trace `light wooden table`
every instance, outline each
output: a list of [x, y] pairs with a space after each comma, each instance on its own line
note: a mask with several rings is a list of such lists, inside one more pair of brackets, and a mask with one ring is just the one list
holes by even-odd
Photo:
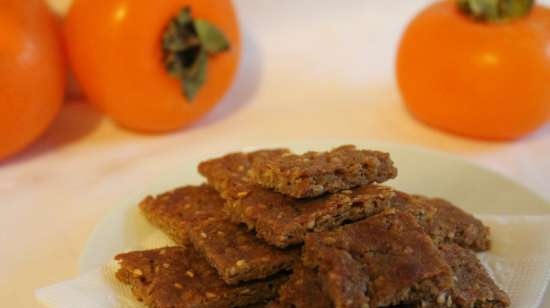
[[[546, 127], [526, 139], [512, 143], [494, 143], [465, 139], [430, 129], [414, 120], [404, 109], [394, 83], [393, 66], [395, 47], [406, 20], [429, 1], [414, 0], [372, 1], [295, 1], [241, 0], [236, 2], [245, 38], [244, 60], [235, 86], [218, 108], [190, 129], [167, 136], [143, 136], [119, 129], [82, 102], [71, 102], [66, 105], [56, 123], [36, 145], [18, 157], [0, 165], [0, 261], [0, 298], [4, 307], [36, 307], [32, 294], [33, 289], [75, 276], [79, 255], [92, 228], [109, 209], [117, 205], [110, 202], [117, 196], [134, 195], [150, 181], [172, 171], [170, 163], [214, 143], [235, 147], [253, 145], [260, 140], [268, 140], [280, 145], [290, 140], [316, 139], [358, 138], [413, 144], [454, 153], [513, 177], [550, 200], [550, 126]], [[62, 9], [64, 0], [50, 0]]]

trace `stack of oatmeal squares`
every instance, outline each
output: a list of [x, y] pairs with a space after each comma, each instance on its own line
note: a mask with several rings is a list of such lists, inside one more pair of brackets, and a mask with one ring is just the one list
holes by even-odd
[[500, 290], [478, 261], [475, 253], [490, 249], [489, 230], [482, 222], [445, 200], [407, 194], [379, 184], [396, 177], [397, 173], [389, 154], [377, 151], [363, 150], [347, 145], [325, 152], [308, 152], [299, 156], [285, 149], [262, 150], [249, 153], [234, 153], [202, 162], [198, 168], [208, 184], [182, 187], [155, 197], [147, 197], [139, 206], [149, 221], [172, 238], [178, 246], [120, 254], [114, 258], [121, 264], [116, 278], [130, 286], [137, 299], [152, 308], [223, 307], [318, 307], [322, 308], [423, 307], [509, 307], [509, 297]]

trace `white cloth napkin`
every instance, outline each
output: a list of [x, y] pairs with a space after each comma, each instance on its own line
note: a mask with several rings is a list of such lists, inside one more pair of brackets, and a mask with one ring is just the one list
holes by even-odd
[[[550, 279], [550, 226], [550, 216], [481, 216], [482, 221], [491, 227], [493, 245], [491, 251], [479, 254], [479, 258], [496, 281], [510, 296], [512, 300], [512, 308], [535, 308], [540, 306], [547, 286]], [[47, 307], [54, 308], [144, 308], [143, 304], [136, 301], [131, 294], [129, 287], [117, 281], [114, 277], [118, 265], [113, 261], [107, 260], [105, 266], [84, 274], [72, 280], [64, 281], [54, 285], [38, 289], [35, 294], [38, 301]], [[173, 245], [173, 242], [160, 232], [155, 232], [146, 238], [140, 247], [134, 247], [131, 249], [148, 249]]]

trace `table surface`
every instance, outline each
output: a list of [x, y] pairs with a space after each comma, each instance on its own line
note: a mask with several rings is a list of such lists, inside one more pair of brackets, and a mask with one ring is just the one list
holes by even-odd
[[[222, 103], [204, 119], [184, 131], [164, 136], [139, 135], [119, 128], [91, 108], [86, 102], [75, 100], [67, 102], [53, 126], [36, 144], [20, 155], [0, 164], [0, 194], [2, 198], [0, 221], [0, 297], [6, 307], [38, 307], [31, 294], [34, 289], [77, 275], [78, 258], [93, 227], [108, 210], [117, 205], [107, 200], [140, 192], [154, 179], [171, 170], [170, 162], [213, 144], [236, 148], [253, 145], [261, 140], [281, 144], [288, 140], [355, 138], [417, 145], [456, 154], [511, 177], [550, 200], [550, 124], [523, 140], [510, 143], [487, 142], [462, 138], [434, 130], [416, 121], [404, 109], [395, 85], [393, 67], [395, 51], [400, 35], [407, 21], [430, 1], [421, 0], [365, 1], [347, 1], [345, 6], [336, 1], [297, 1], [241, 0], [236, 2], [244, 38], [243, 59], [236, 83]], [[70, 0], [49, 0], [58, 10], [63, 11]]]

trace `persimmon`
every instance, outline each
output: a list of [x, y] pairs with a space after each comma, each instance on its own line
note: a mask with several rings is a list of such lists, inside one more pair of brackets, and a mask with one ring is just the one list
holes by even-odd
[[122, 126], [144, 132], [163, 132], [175, 130], [190, 124], [205, 114], [221, 99], [232, 83], [239, 61], [241, 45], [237, 18], [230, 0], [163, 0], [159, 1], [141, 0], [76, 0], [69, 10], [64, 27], [70, 62], [76, 78], [89, 100], [95, 104]]
[[1, 0], [0, 5], [0, 28], [2, 32], [0, 36], [0, 159], [6, 158], [29, 145], [43, 133], [58, 113], [63, 100], [65, 85], [65, 76], [66, 67], [63, 54], [60, 33], [56, 19], [42, 0]]
[[526, 0], [499, 1], [485, 0], [465, 0], [461, 1], [438, 1], [418, 14], [407, 27], [399, 46], [396, 68], [398, 83], [405, 103], [414, 116], [431, 125], [449, 131], [469, 136], [491, 139], [515, 139], [532, 131], [546, 122], [550, 114], [550, 9], [537, 5], [531, 7], [532, 1]]

